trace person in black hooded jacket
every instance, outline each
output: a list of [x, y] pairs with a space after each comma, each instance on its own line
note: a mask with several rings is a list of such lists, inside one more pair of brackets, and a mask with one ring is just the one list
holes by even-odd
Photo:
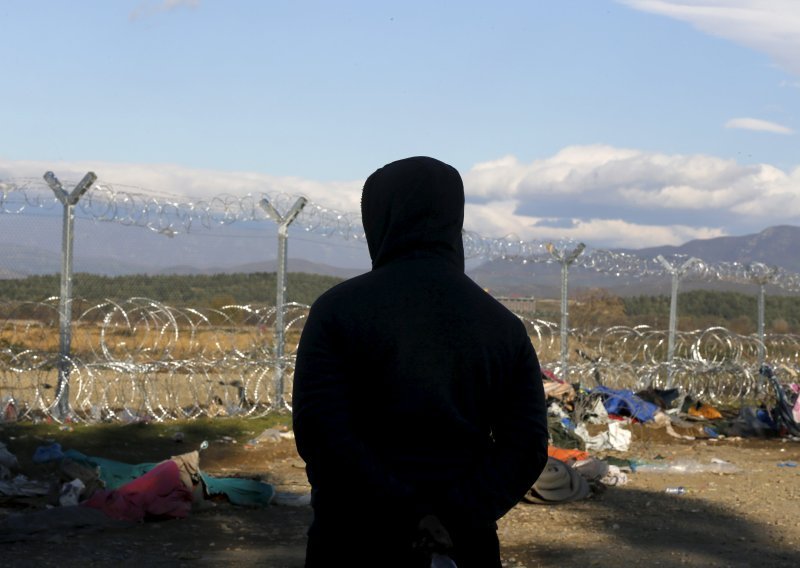
[[548, 434], [540, 365], [522, 322], [465, 275], [462, 236], [464, 193], [461, 177], [454, 168], [430, 157], [415, 157], [393, 162], [374, 172], [364, 186], [360, 205], [373, 270], [331, 288], [312, 305], [298, 348], [293, 387], [293, 423], [298, 451], [306, 463], [314, 515], [308, 534], [306, 566], [431, 566], [431, 552], [447, 553], [459, 568], [501, 566], [496, 522], [532, 487], [546, 463]]

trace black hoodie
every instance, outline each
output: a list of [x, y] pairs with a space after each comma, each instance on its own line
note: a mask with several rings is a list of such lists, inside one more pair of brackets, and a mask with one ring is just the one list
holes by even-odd
[[311, 308], [298, 348], [293, 389], [293, 419], [298, 450], [307, 465], [315, 516], [311, 531], [339, 530], [351, 519], [368, 518], [379, 524], [390, 519], [395, 525], [413, 528], [424, 514], [435, 513], [447, 526], [490, 527], [531, 488], [546, 462], [548, 438], [544, 397], [538, 361], [522, 322], [465, 275], [462, 236], [465, 191], [457, 170], [433, 158], [414, 157], [388, 164], [368, 177], [362, 193], [362, 217], [374, 269], [339, 285], [322, 295]]

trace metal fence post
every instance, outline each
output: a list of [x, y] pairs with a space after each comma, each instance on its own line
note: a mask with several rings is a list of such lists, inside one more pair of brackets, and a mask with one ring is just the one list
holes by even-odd
[[274, 353], [276, 366], [274, 379], [276, 394], [276, 405], [278, 409], [289, 408], [285, 401], [284, 385], [285, 363], [284, 353], [285, 349], [284, 310], [286, 290], [287, 246], [289, 225], [293, 222], [308, 202], [305, 197], [299, 197], [285, 216], [281, 216], [267, 198], [263, 198], [259, 203], [266, 212], [278, 225], [278, 262], [276, 280], [276, 315], [274, 335], [275, 347]]
[[760, 369], [765, 363], [766, 356], [765, 339], [765, 307], [766, 285], [774, 281], [778, 270], [774, 267], [769, 267], [762, 263], [753, 263], [747, 266], [747, 272], [750, 281], [759, 286], [757, 307], [758, 313], [758, 322], [757, 332], [759, 340], [758, 353], [758, 365]]
[[580, 242], [572, 251], [567, 254], [563, 251], [558, 250], [553, 243], [547, 243], [546, 248], [549, 253], [561, 264], [561, 314], [560, 341], [561, 377], [564, 382], [569, 382], [568, 359], [568, 268], [584, 250], [586, 245]]
[[671, 288], [670, 315], [669, 325], [668, 344], [667, 362], [668, 366], [667, 370], [668, 374], [667, 389], [672, 388], [674, 372], [673, 363], [677, 325], [677, 299], [679, 284], [682, 277], [697, 263], [702, 262], [698, 258], [692, 257], [687, 260], [679, 267], [675, 267], [661, 255], [657, 255], [657, 259], [672, 277]]
[[59, 352], [58, 377], [55, 407], [56, 419], [65, 420], [69, 418], [71, 413], [69, 398], [69, 380], [71, 368], [71, 322], [72, 300], [74, 221], [74, 207], [82, 196], [96, 180], [97, 176], [92, 172], [88, 172], [71, 192], [67, 192], [52, 171], [48, 171], [43, 176], [45, 180], [63, 206], [62, 249], [62, 258], [59, 303]]

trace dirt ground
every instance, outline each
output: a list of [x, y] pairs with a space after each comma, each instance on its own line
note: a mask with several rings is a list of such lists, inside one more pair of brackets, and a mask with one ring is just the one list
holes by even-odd
[[[778, 464], [800, 461], [800, 442], [778, 440], [677, 440], [649, 432], [638, 432], [629, 452], [612, 454], [624, 458], [653, 459], [661, 455], [665, 460], [690, 459], [707, 464], [713, 458], [729, 461], [742, 470], [736, 474], [639, 472], [630, 474], [626, 486], [610, 487], [586, 500], [554, 507], [520, 503], [499, 522], [503, 561], [506, 567], [562, 567], [611, 566], [800, 567], [800, 468]], [[0, 566], [232, 566], [297, 567], [303, 564], [306, 528], [311, 518], [310, 506], [271, 506], [258, 510], [237, 508], [225, 503], [216, 503], [214, 507], [192, 513], [188, 519], [145, 523], [128, 528], [88, 533], [55, 533], [40, 541], [0, 544]], [[279, 492], [302, 494], [308, 491], [303, 464], [296, 453], [292, 439], [247, 448], [244, 444], [214, 443], [201, 456], [201, 468], [208, 473], [224, 476], [256, 476], [275, 485]], [[665, 494], [666, 487], [684, 486], [684, 495]], [[21, 509], [0, 509], [0, 518]]]

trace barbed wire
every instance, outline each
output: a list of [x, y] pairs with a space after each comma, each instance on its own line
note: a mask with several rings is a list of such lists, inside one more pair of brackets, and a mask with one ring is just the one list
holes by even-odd
[[[289, 210], [298, 197], [293, 195], [264, 193], [239, 196], [223, 194], [206, 199], [187, 201], [182, 197], [162, 195], [137, 187], [98, 181], [77, 204], [77, 212], [92, 220], [141, 227], [169, 236], [203, 229], [208, 230], [247, 221], [272, 221], [258, 203], [265, 198], [279, 211]], [[547, 240], [526, 240], [510, 235], [502, 238], [488, 237], [473, 231], [463, 231], [465, 256], [472, 259], [505, 260], [526, 264], [554, 264], [560, 261], [551, 251], [571, 251], [583, 245], [573, 239]], [[800, 292], [800, 274], [758, 262], [746, 264], [731, 262], [710, 263], [698, 258], [681, 274], [684, 279], [703, 281], [722, 281], [746, 284], [763, 283], [792, 292]], [[598, 248], [588, 247], [572, 261], [571, 266], [621, 277], [640, 278], [669, 276], [670, 272], [658, 258]], [[292, 225], [310, 233], [353, 241], [366, 242], [359, 212], [344, 212], [309, 201]], [[21, 178], [0, 182], [0, 214], [23, 214], [33, 209], [54, 210], [60, 203], [44, 181], [36, 178]], [[679, 266], [689, 260], [688, 255], [665, 255], [665, 259], [671, 266]]]
[[[772, 365], [791, 378], [796, 377], [800, 368], [800, 334], [767, 334], [763, 344], [756, 335], [742, 335], [722, 327], [714, 327], [677, 333], [675, 354], [672, 363], [672, 385], [693, 398], [728, 406], [769, 401], [774, 394], [767, 386], [759, 372], [759, 346], [763, 346]], [[600, 386], [637, 391], [649, 388], [667, 388], [670, 366], [667, 362], [668, 331], [654, 329], [648, 326], [617, 326], [587, 330], [570, 329], [570, 344], [569, 381], [590, 388]], [[560, 330], [556, 323], [521, 318], [525, 322], [545, 368], [561, 373], [558, 357]]]
[[[277, 395], [273, 379], [277, 363], [272, 342], [276, 312], [273, 306], [231, 305], [216, 309], [177, 308], [148, 298], [133, 298], [123, 301], [108, 300], [83, 308], [74, 321], [73, 351], [69, 361], [69, 405], [76, 420], [164, 420], [226, 415], [259, 416], [276, 409]], [[59, 420], [58, 368], [62, 360], [58, 353], [58, 304], [54, 299], [43, 302], [0, 303], [0, 393], [4, 395], [3, 405], [13, 400], [20, 418], [34, 420], [48, 417]], [[763, 400], [770, 395], [758, 373], [758, 338], [753, 335], [740, 335], [719, 326], [679, 334], [673, 363], [674, 385], [697, 399], [732, 405], [745, 400]], [[635, 390], [665, 386], [667, 378], [666, 348], [667, 332], [645, 326], [570, 331], [570, 380], [590, 388], [597, 385]], [[559, 351], [560, 331], [556, 322], [523, 318], [544, 367], [560, 373]], [[296, 346], [309, 306], [289, 303], [283, 311], [287, 338], [285, 362], [287, 380], [284, 395], [290, 400]], [[773, 365], [796, 374], [800, 357], [800, 335], [768, 334], [764, 346]]]
[[[240, 196], [222, 194], [206, 199], [190, 201], [174, 196], [159, 196], [154, 193], [138, 193], [139, 188], [98, 181], [77, 203], [75, 212], [95, 221], [120, 223], [124, 225], [141, 227], [169, 236], [201, 229], [209, 229], [250, 221], [270, 221], [268, 215], [258, 203], [265, 198], [279, 211], [288, 210], [296, 199], [296, 195], [263, 193]], [[306, 231], [326, 236], [335, 236], [349, 240], [364, 240], [364, 235], [359, 215], [325, 207], [313, 202], [308, 202], [293, 225]], [[56, 209], [60, 203], [45, 182], [33, 178], [23, 178], [0, 182], [0, 213], [22, 214], [33, 209]], [[68, 186], [75, 182], [65, 181]]]

